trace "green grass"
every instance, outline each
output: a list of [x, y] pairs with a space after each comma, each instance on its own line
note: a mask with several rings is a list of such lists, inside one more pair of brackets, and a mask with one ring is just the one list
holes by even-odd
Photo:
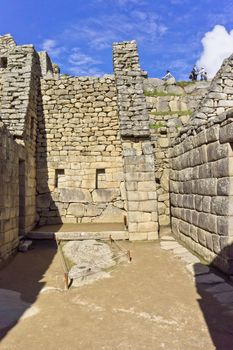
[[155, 90], [154, 91], [150, 92], [152, 91], [144, 91], [144, 95], [149, 97], [164, 96], [182, 96], [182, 94], [169, 93]]
[[195, 84], [195, 81], [179, 81], [175, 83], [177, 84], [175, 85], [182, 87], [184, 87]]
[[160, 122], [156, 122], [158, 123], [151, 124], [148, 126], [152, 129], [156, 129], [157, 130], [161, 128], [165, 127], [167, 126], [163, 124]]
[[157, 116], [175, 115], [181, 116], [190, 115], [193, 113], [191, 110], [186, 110], [182, 111], [169, 111], [161, 112], [163, 111], [151, 112], [150, 114]]

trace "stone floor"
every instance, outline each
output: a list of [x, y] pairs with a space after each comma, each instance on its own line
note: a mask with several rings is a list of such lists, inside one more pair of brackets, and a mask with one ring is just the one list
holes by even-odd
[[37, 241], [33, 243], [33, 249], [25, 253], [19, 253], [6, 268], [0, 271], [0, 310], [1, 350], [21, 350], [30, 349], [34, 350], [46, 348], [46, 350], [96, 350], [161, 349], [174, 350], [211, 349], [228, 350], [233, 349], [233, 287], [220, 276], [203, 265], [190, 253], [170, 237], [164, 236], [161, 245], [152, 242], [122, 243], [126, 249], [131, 249], [133, 259], [131, 263], [125, 262], [117, 265], [111, 271], [109, 278], [101, 279], [93, 283], [65, 291], [61, 265], [54, 241]]

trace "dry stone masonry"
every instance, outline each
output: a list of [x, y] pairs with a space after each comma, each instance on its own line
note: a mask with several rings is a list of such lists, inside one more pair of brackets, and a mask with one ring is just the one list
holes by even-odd
[[225, 60], [221, 68], [212, 82], [206, 97], [202, 100], [199, 107], [194, 113], [185, 127], [180, 131], [180, 135], [175, 139], [171, 153], [172, 162], [171, 181], [171, 188], [172, 224], [173, 232], [193, 250], [208, 261], [213, 263], [228, 274], [233, 274], [232, 240], [233, 236], [232, 223], [233, 216], [232, 177], [232, 167], [233, 153], [232, 149], [233, 133], [233, 118], [233, 94], [233, 77], [232, 73], [233, 55], [227, 60]]
[[170, 225], [169, 174], [170, 163], [169, 154], [169, 150], [171, 143], [177, 136], [179, 131], [188, 121], [192, 113], [197, 107], [199, 103], [206, 93], [209, 86], [209, 82], [199, 82], [192, 84], [186, 83], [176, 84], [153, 78], [144, 79], [143, 85], [146, 98], [147, 106], [150, 118], [149, 124], [151, 135], [151, 139], [154, 150], [155, 178], [156, 180], [158, 205], [157, 208], [160, 231]]
[[189, 84], [150, 78], [141, 70], [135, 41], [113, 44], [113, 58], [114, 74], [101, 77], [76, 77], [60, 74], [59, 67], [52, 62], [46, 52], [37, 52], [32, 45], [18, 46], [10, 35], [0, 36], [0, 264], [16, 251], [21, 235], [25, 235], [36, 226], [67, 223], [125, 223], [131, 240], [156, 240], [164, 227], [172, 227], [173, 233], [192, 250], [227, 273], [233, 274], [232, 236], [233, 206], [232, 178], [233, 140], [233, 56], [226, 60], [212, 82]]
[[124, 180], [128, 218], [128, 228], [131, 239], [154, 239], [158, 238], [158, 230], [157, 201], [153, 152], [149, 124], [149, 117], [146, 104], [146, 100], [143, 91], [143, 74], [140, 68], [139, 63], [137, 49], [135, 41], [113, 44], [113, 58], [117, 92], [117, 96], [120, 124], [120, 134], [122, 139], [124, 170]]
[[41, 97], [40, 114], [38, 118], [37, 155], [37, 210], [39, 217], [39, 224], [59, 223], [108, 222], [124, 222], [125, 211], [124, 180], [122, 154], [122, 145], [119, 132], [119, 124], [117, 106], [116, 89], [113, 76], [107, 76], [102, 78], [76, 77], [63, 76], [59, 79], [45, 76], [41, 81]]

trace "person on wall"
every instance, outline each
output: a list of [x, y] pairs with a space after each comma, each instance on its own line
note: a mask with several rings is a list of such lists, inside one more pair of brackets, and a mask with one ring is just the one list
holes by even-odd
[[200, 76], [200, 80], [203, 81], [205, 80], [204, 77], [205, 72], [204, 67], [201, 67], [199, 71]]
[[170, 71], [168, 70], [167, 69], [166, 74], [162, 79], [162, 80], [166, 81], [170, 79], [174, 78]]
[[189, 78], [193, 81], [197, 81], [197, 79], [199, 72], [198, 68], [195, 64], [190, 74]]

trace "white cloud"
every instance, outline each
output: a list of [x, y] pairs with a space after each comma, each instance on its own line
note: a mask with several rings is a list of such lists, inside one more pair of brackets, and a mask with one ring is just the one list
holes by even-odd
[[69, 71], [73, 74], [77, 75], [96, 76], [100, 76], [104, 74], [97, 66], [103, 63], [101, 61], [90, 56], [82, 52], [81, 49], [76, 47], [72, 49], [72, 53], [70, 54], [68, 58], [68, 62], [70, 65]]
[[101, 61], [97, 60], [92, 57], [81, 52], [81, 49], [77, 48], [73, 48], [72, 51], [72, 52], [69, 57], [69, 63], [73, 64], [74, 65], [90, 65], [103, 63]]
[[225, 28], [225, 27], [220, 25], [216, 25], [211, 32], [206, 32], [202, 40], [203, 51], [197, 63], [198, 66], [203, 66], [207, 72], [209, 77], [213, 77], [216, 73], [220, 67], [224, 59], [231, 55], [233, 52], [233, 29], [229, 33]]
[[88, 46], [96, 50], [102, 50], [107, 48], [111, 48], [113, 42], [136, 39], [140, 43], [148, 45], [152, 44], [167, 31], [167, 27], [162, 23], [160, 18], [156, 13], [145, 11], [134, 10], [126, 14], [114, 14], [106, 16], [105, 15], [98, 18], [91, 18], [83, 23], [79, 23], [78, 25], [73, 25], [68, 29], [66, 30], [64, 34], [67, 40], [84, 40], [88, 42]]
[[51, 56], [56, 57], [57, 57], [65, 50], [64, 47], [58, 45], [57, 41], [52, 39], [45, 39], [41, 45], [42, 49], [43, 50], [47, 51]]

